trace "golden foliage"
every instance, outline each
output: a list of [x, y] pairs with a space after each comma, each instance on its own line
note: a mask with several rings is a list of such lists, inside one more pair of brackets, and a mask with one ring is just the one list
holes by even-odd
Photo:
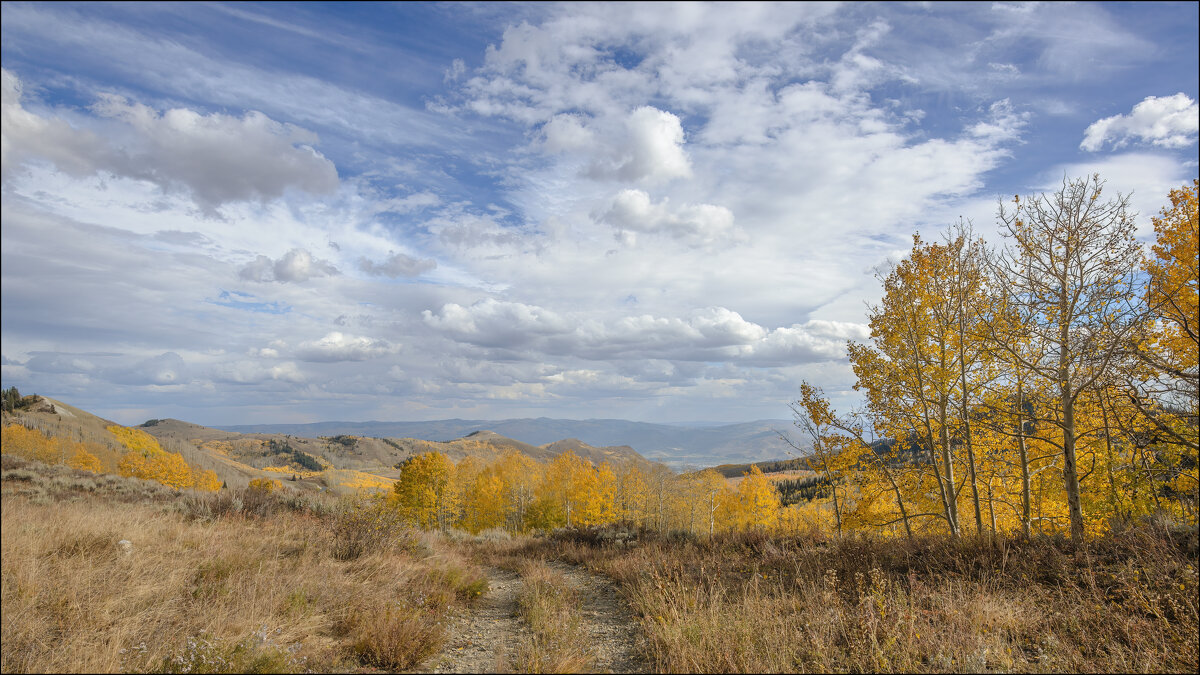
[[98, 473], [104, 472], [104, 466], [96, 454], [104, 451], [93, 444], [82, 442], [73, 442], [63, 437], [49, 436], [38, 430], [28, 428], [19, 424], [11, 424], [5, 426], [0, 433], [0, 446], [4, 454], [12, 454], [49, 464], [65, 464], [73, 468]]

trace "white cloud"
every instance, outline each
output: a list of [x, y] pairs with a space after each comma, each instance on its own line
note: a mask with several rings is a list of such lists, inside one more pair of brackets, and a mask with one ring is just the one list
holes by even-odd
[[334, 331], [317, 340], [300, 343], [295, 352], [295, 356], [302, 361], [323, 362], [362, 361], [398, 352], [400, 345], [392, 345], [385, 341], [362, 336], [357, 336]]
[[157, 356], [142, 360], [131, 367], [115, 369], [109, 378], [113, 381], [135, 384], [174, 385], [186, 385], [191, 378], [191, 371], [185, 361], [177, 352], [166, 352]]
[[595, 134], [578, 115], [560, 114], [553, 117], [542, 127], [542, 149], [549, 153], [559, 153], [591, 149], [595, 142]]
[[305, 382], [306, 378], [294, 362], [285, 362], [274, 365], [268, 366], [252, 361], [232, 361], [218, 364], [212, 368], [210, 376], [214, 381], [233, 384], [248, 385], [259, 384], [264, 382], [277, 381], [298, 384]]
[[317, 141], [315, 134], [290, 124], [281, 124], [254, 110], [239, 118], [219, 113], [206, 115], [181, 107], [162, 112], [116, 95], [101, 94], [91, 110], [108, 123], [103, 132], [76, 128], [63, 120], [43, 117], [22, 107], [22, 85], [16, 76], [4, 69], [3, 76], [3, 173], [7, 177], [19, 162], [35, 159], [47, 160], [66, 173], [79, 177], [105, 173], [151, 182], [165, 192], [181, 191], [191, 196], [200, 207], [211, 212], [227, 202], [276, 199], [292, 188], [316, 194], [329, 194], [338, 188], [337, 172], [332, 163], [312, 147]]
[[328, 261], [315, 258], [305, 249], [296, 248], [290, 250], [278, 259], [274, 261], [263, 255], [258, 255], [254, 260], [240, 268], [239, 273], [240, 278], [250, 281], [260, 282], [273, 281], [285, 283], [292, 282], [297, 283], [307, 281], [312, 278], [339, 274], [338, 270]]
[[615, 228], [618, 240], [631, 244], [635, 243], [634, 233], [661, 233], [681, 241], [690, 246], [706, 246], [722, 240], [736, 239], [738, 234], [734, 225], [734, 216], [727, 208], [709, 204], [686, 205], [677, 210], [671, 210], [667, 198], [657, 204], [652, 202], [648, 194], [640, 190], [626, 189], [616, 195], [607, 211], [599, 219]]
[[690, 163], [683, 148], [684, 134], [679, 118], [674, 114], [648, 106], [642, 106], [631, 112], [626, 122], [627, 137], [614, 166], [595, 166], [594, 170], [603, 175], [610, 175], [625, 181], [644, 181], [655, 183], [677, 178], [686, 178], [692, 175]]
[[452, 303], [446, 305], [436, 314], [427, 310], [423, 315], [427, 324], [455, 341], [479, 347], [499, 349], [534, 362], [567, 356], [599, 362], [627, 363], [631, 360], [657, 359], [671, 361], [719, 361], [757, 366], [838, 360], [844, 357], [845, 340], [866, 338], [866, 328], [859, 324], [817, 320], [771, 330], [745, 320], [739, 313], [720, 306], [692, 311], [687, 317], [668, 317], [643, 314], [614, 317], [604, 320], [577, 312], [561, 315], [539, 307], [516, 303], [503, 303], [488, 299], [467, 307]]
[[390, 278], [407, 277], [416, 277], [437, 267], [436, 262], [431, 259], [418, 259], [402, 253], [393, 253], [381, 263], [376, 263], [366, 258], [360, 258], [359, 263], [359, 269], [373, 276], [385, 276]]
[[1089, 126], [1079, 147], [1084, 150], [1094, 152], [1099, 150], [1108, 142], [1115, 148], [1120, 148], [1133, 141], [1166, 148], [1182, 148], [1195, 143], [1200, 126], [1200, 105], [1182, 92], [1171, 96], [1161, 97], [1149, 96], [1134, 106], [1129, 115], [1116, 115], [1098, 120]]
[[521, 347], [536, 339], [567, 332], [570, 328], [569, 324], [555, 312], [539, 307], [516, 302], [504, 302], [488, 298], [465, 307], [456, 303], [448, 303], [436, 314], [428, 310], [421, 313], [425, 323], [434, 328], [445, 332], [463, 341], [482, 346], [512, 348]]

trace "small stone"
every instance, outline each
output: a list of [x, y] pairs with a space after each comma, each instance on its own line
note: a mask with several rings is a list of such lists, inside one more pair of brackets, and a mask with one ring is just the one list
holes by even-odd
[[127, 555], [131, 555], [133, 548], [132, 542], [128, 540], [120, 540], [117, 544], [120, 549]]

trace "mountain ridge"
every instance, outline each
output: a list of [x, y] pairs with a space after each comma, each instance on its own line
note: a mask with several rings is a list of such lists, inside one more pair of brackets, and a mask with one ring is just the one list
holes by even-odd
[[778, 432], [791, 429], [791, 420], [768, 419], [711, 426], [685, 425], [634, 421], [608, 418], [572, 419], [539, 417], [492, 420], [471, 420], [459, 418], [424, 421], [377, 421], [357, 422], [335, 421], [295, 424], [224, 425], [212, 427], [238, 433], [281, 433], [314, 437], [348, 434], [386, 438], [408, 438], [432, 441], [443, 441], [466, 437], [475, 432], [488, 431], [532, 445], [539, 446], [571, 439], [596, 447], [628, 446], [650, 460], [664, 463], [676, 469], [693, 468], [723, 464], [785, 459], [795, 455], [795, 450], [778, 436]]

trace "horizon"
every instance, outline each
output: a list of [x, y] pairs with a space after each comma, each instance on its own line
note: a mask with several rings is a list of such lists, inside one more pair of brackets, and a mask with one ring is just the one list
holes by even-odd
[[1141, 243], [1153, 240], [1150, 217], [1198, 173], [1200, 4], [974, 4], [450, 4], [169, 3], [87, 4], [5, 2], [2, 31], [3, 127], [0, 372], [3, 385], [54, 398], [126, 425], [170, 417], [216, 427], [344, 421], [607, 419], [679, 426], [722, 418], [721, 425], [788, 419], [802, 379], [821, 387], [841, 411], [861, 404], [844, 345], [870, 339], [863, 306], [881, 298], [876, 276], [907, 254], [917, 231], [929, 242], [962, 218], [994, 246], [996, 205], [1098, 171], [1109, 195], [1131, 193]]

